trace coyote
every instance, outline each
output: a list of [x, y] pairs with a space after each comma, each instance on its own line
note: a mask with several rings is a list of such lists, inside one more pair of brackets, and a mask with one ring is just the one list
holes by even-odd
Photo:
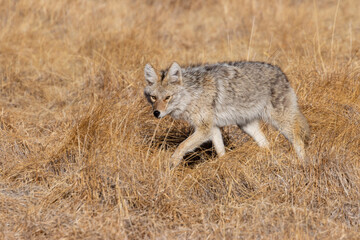
[[193, 126], [195, 130], [191, 136], [181, 143], [173, 154], [170, 161], [170, 168], [174, 168], [179, 164], [186, 153], [200, 146], [203, 142], [211, 140], [219, 157], [225, 155], [225, 149], [220, 128], [229, 125], [237, 125], [254, 139], [260, 147], [268, 147], [269, 143], [260, 128], [259, 121], [261, 120], [272, 125], [278, 130], [292, 143], [299, 158], [303, 160], [307, 159], [305, 151], [305, 143], [310, 134], [309, 126], [306, 119], [299, 109], [297, 103], [297, 98], [293, 89], [290, 85], [286, 76], [279, 67], [260, 62], [237, 61], [239, 62], [229, 62], [181, 67], [175, 61], [168, 69], [160, 71], [158, 75], [155, 70], [150, 64], [146, 64], [144, 71], [146, 83], [144, 91], [145, 96], [153, 108], [154, 117], [161, 118], [169, 114], [176, 119], [183, 119]]

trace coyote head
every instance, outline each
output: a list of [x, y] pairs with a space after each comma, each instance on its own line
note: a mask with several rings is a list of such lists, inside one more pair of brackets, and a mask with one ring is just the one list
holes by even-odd
[[144, 90], [144, 94], [148, 101], [153, 107], [153, 113], [156, 118], [161, 118], [175, 111], [180, 107], [181, 97], [184, 87], [183, 89], [182, 73], [181, 68], [175, 61], [168, 70], [162, 71], [160, 73], [160, 79], [154, 69], [150, 64], [146, 64], [144, 71], [145, 79], [147, 84]]

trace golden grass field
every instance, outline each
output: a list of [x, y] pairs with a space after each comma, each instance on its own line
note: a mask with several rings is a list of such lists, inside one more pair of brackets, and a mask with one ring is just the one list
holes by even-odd
[[[63, 0], [54, 1], [0, 0], [0, 239], [360, 239], [360, 5], [358, 0], [270, 0], [151, 1], [111, 0], [107, 1]], [[305, 165], [301, 163], [287, 140], [271, 127], [264, 126], [264, 131], [271, 144], [270, 152], [260, 149], [252, 139], [235, 127], [226, 127], [223, 132], [227, 154], [219, 160], [209, 144], [187, 156], [184, 163], [173, 171], [167, 170], [167, 161], [175, 149], [192, 131], [186, 122], [172, 120], [169, 116], [160, 120], [153, 117], [151, 108], [143, 96], [144, 79], [143, 70], [147, 62], [158, 68], [166, 68], [174, 61], [184, 64], [224, 61], [228, 60], [248, 60], [265, 61], [280, 66], [287, 75], [298, 96], [298, 102], [311, 127], [312, 135], [307, 151], [312, 163]]]

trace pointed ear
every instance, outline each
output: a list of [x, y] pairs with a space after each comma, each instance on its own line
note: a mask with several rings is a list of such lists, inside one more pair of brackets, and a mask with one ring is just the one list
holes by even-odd
[[157, 82], [158, 77], [157, 76], [155, 71], [153, 67], [152, 67], [149, 63], [145, 65], [144, 72], [145, 79], [148, 85], [152, 85]]
[[168, 73], [169, 81], [170, 84], [176, 84], [174, 83], [181, 84], [182, 84], [182, 77], [181, 68], [178, 63], [174, 62], [169, 69]]

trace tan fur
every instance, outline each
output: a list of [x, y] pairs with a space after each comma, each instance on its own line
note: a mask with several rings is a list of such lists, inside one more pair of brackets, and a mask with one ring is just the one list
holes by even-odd
[[154, 104], [154, 110], [163, 111], [166, 109], [167, 103], [166, 101], [162, 100], [157, 100], [159, 101], [155, 101]]
[[195, 128], [195, 132], [187, 139], [181, 143], [172, 156], [169, 166], [174, 167], [178, 165], [186, 153], [193, 150], [206, 141], [212, 140], [218, 156], [225, 155], [225, 149], [221, 134], [220, 128], [229, 125], [236, 124], [254, 139], [260, 147], [268, 147], [269, 143], [260, 128], [258, 121], [262, 120], [274, 126], [292, 143], [299, 158], [303, 160], [307, 159], [305, 151], [305, 139], [309, 137], [309, 127], [305, 118], [297, 106], [297, 98], [284, 73], [277, 67], [269, 64], [256, 62], [229, 62], [213, 64], [192, 66], [183, 68], [174, 62], [169, 69], [162, 71], [157, 74], [150, 64], [145, 65], [145, 77], [147, 84], [144, 91], [146, 97], [152, 105], [156, 117], [160, 118], [169, 114], [176, 119], [182, 119], [187, 121]]

